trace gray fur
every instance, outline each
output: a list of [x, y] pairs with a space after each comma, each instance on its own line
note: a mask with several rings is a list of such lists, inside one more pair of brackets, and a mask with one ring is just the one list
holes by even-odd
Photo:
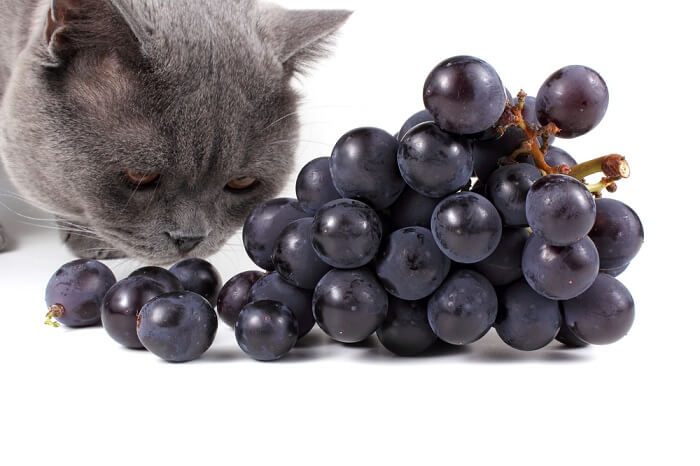
[[[323, 55], [333, 34], [350, 15], [344, 11], [292, 11], [250, 0], [55, 0], [80, 5], [85, 9], [47, 41], [46, 30], [51, 0], [0, 0], [0, 38], [6, 46], [0, 50], [0, 159], [20, 194], [60, 216], [62, 221], [96, 231], [98, 238], [67, 234], [66, 243], [81, 256], [105, 258], [126, 255], [157, 263], [173, 262], [183, 256], [166, 233], [206, 237], [205, 241], [187, 255], [206, 256], [218, 250], [232, 235], [255, 204], [278, 193], [292, 167], [298, 135], [297, 95], [290, 86], [292, 76]], [[120, 177], [125, 170], [162, 173], [157, 187], [135, 191]], [[260, 183], [249, 192], [233, 193], [223, 190], [229, 179], [246, 176], [256, 177]]]

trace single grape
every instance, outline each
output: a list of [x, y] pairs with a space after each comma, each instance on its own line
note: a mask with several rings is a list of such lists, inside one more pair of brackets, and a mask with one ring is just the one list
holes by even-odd
[[137, 269], [128, 276], [131, 277], [142, 277], [149, 278], [161, 284], [165, 289], [165, 293], [184, 291], [184, 287], [178, 278], [168, 270], [161, 267], [152, 266], [148, 266]]
[[313, 290], [318, 282], [331, 268], [328, 264], [321, 260], [312, 247], [312, 218], [305, 218], [293, 222], [284, 229], [279, 236], [272, 256], [276, 271], [286, 280], [295, 286], [306, 289]]
[[271, 255], [277, 239], [282, 230], [292, 222], [310, 216], [303, 208], [302, 204], [297, 200], [289, 198], [281, 198], [268, 201], [259, 205], [250, 213], [245, 222], [242, 234], [245, 250], [253, 262], [258, 266], [269, 271], [275, 270]]
[[578, 338], [590, 344], [601, 345], [613, 343], [624, 337], [630, 330], [634, 321], [635, 311], [634, 301], [630, 293], [624, 285], [614, 278], [605, 274], [600, 274], [590, 288], [580, 296], [562, 303], [565, 324]]
[[433, 331], [441, 340], [454, 345], [465, 345], [475, 342], [486, 334], [494, 323], [497, 315], [498, 307], [497, 295], [493, 287], [486, 278], [475, 272], [463, 269], [453, 273], [435, 293], [428, 303], [428, 320]]
[[284, 304], [270, 300], [251, 302], [243, 308], [238, 317], [235, 327], [235, 332], [237, 341], [242, 350], [251, 357], [259, 361], [272, 361], [280, 359], [291, 351], [295, 346], [299, 336], [299, 327], [294, 313]]
[[138, 313], [145, 304], [152, 299], [165, 294], [169, 292], [164, 284], [143, 276], [134, 276], [120, 281], [110, 288], [104, 298], [101, 308], [102, 323], [109, 336], [122, 345], [128, 348], [137, 349], [143, 348], [136, 331]]
[[496, 287], [507, 285], [517, 280], [523, 276], [521, 265], [523, 251], [530, 234], [527, 229], [521, 228], [517, 229], [505, 228], [504, 227], [500, 243], [494, 252], [484, 260], [473, 265], [474, 270], [485, 276]]
[[386, 317], [388, 308], [388, 295], [370, 270], [366, 268], [351, 270], [332, 270], [320, 281], [313, 295], [313, 312], [320, 328], [334, 340], [345, 343], [357, 343], [363, 341], [373, 334], [383, 322]]
[[510, 285], [499, 295], [499, 312], [496, 320], [495, 327], [498, 334], [505, 343], [516, 349], [524, 351], [532, 351], [543, 348], [553, 341], [561, 328], [561, 316], [558, 302], [544, 298], [531, 289], [527, 282], [520, 280]]
[[286, 281], [277, 273], [273, 272], [259, 279], [252, 287], [250, 291], [249, 298], [250, 302], [269, 300], [280, 302], [291, 309], [297, 319], [299, 330], [299, 338], [303, 337], [310, 332], [315, 324], [315, 320], [312, 311], [312, 292], [310, 291], [298, 288], [290, 284]]
[[221, 279], [220, 275], [213, 265], [205, 260], [194, 258], [181, 260], [170, 268], [170, 272], [177, 277], [182, 284], [185, 290], [196, 293], [205, 298], [212, 306], [216, 306], [216, 300], [221, 287]]
[[426, 108], [441, 128], [452, 133], [463, 134], [475, 134], [486, 130], [495, 125], [505, 110], [506, 94], [500, 78], [492, 66], [480, 59], [468, 56], [459, 56], [442, 61], [428, 76], [424, 88], [424, 101]]
[[408, 187], [407, 187], [396, 202], [391, 207], [389, 213], [389, 217], [391, 229], [385, 231], [395, 231], [406, 227], [417, 226], [430, 228], [432, 214], [436, 206], [440, 203], [441, 199], [431, 198], [420, 194]]
[[536, 101], [536, 109], [539, 122], [543, 124], [554, 123], [561, 131], [557, 136], [563, 138], [574, 138], [587, 133], [597, 126], [603, 118], [607, 110], [609, 99], [609, 94], [607, 86], [603, 79], [595, 70], [582, 66], [574, 65], [562, 68], [550, 76], [544, 83], [538, 93]]
[[421, 110], [415, 114], [410, 117], [404, 124], [400, 130], [397, 136], [398, 141], [402, 140], [408, 131], [422, 123], [431, 122], [434, 122], [432, 115], [426, 110]]
[[553, 246], [546, 244], [541, 236], [533, 235], [528, 240], [523, 251], [522, 266], [524, 277], [535, 291], [547, 298], [557, 300], [571, 299], [583, 293], [592, 285], [598, 273], [599, 265], [598, 253], [592, 241], [587, 237], [569, 246]]
[[619, 267], [609, 268], [602, 268], [600, 269], [600, 273], [604, 273], [613, 277], [617, 277], [619, 276], [626, 271], [630, 264], [626, 264], [624, 265]]
[[484, 197], [474, 193], [466, 192], [445, 198], [435, 209], [431, 223], [431, 228], [438, 247], [451, 259], [457, 262], [468, 264], [478, 262], [485, 259], [494, 252], [500, 241], [502, 233], [502, 226], [500, 217], [495, 207]]
[[[562, 315], [562, 324], [559, 332], [556, 337], [556, 340], [568, 347], [573, 348], [582, 348], [588, 346], [588, 344], [575, 335], [565, 324]], [[561, 302], [559, 302], [560, 308], [561, 310]]]
[[487, 186], [488, 198], [493, 204], [501, 215], [504, 226], [517, 227], [524, 227], [528, 225], [525, 205], [528, 192], [532, 186], [542, 175], [538, 168], [528, 164], [517, 163], [504, 166], [493, 172], [488, 180]]
[[314, 218], [312, 229], [312, 245], [319, 257], [328, 264], [336, 268], [349, 269], [362, 267], [370, 262], [377, 253], [381, 243], [382, 235], [382, 222], [376, 212], [368, 206], [358, 201], [347, 199], [341, 199], [327, 204], [320, 209]]
[[545, 155], [545, 160], [547, 164], [551, 167], [557, 167], [562, 165], [566, 165], [570, 168], [576, 166], [577, 164], [576, 160], [568, 153], [562, 149], [558, 147], [550, 146]]
[[481, 180], [486, 182], [491, 174], [499, 167], [499, 159], [512, 155], [514, 151], [520, 148], [521, 144], [527, 139], [522, 130], [516, 127], [509, 127], [502, 136], [494, 139], [483, 141], [476, 141], [473, 146], [474, 168], [475, 175]]
[[641, 248], [644, 241], [644, 233], [642, 224], [636, 212], [625, 204], [615, 199], [604, 198], [596, 200], [596, 214], [595, 223], [589, 235], [595, 244], [599, 252], [601, 269], [612, 269], [613, 272], [628, 265], [635, 257]]
[[422, 227], [408, 227], [392, 233], [386, 245], [378, 257], [376, 265], [376, 272], [379, 279], [388, 293], [401, 299], [411, 301], [425, 298], [434, 292], [442, 283], [450, 272], [451, 262], [449, 258], [443, 254], [436, 244], [431, 231]]
[[147, 350], [159, 357], [170, 362], [185, 362], [198, 358], [207, 351], [213, 342], [217, 331], [218, 321], [216, 313], [205, 299], [200, 295], [189, 291], [166, 294], [151, 300], [142, 307], [137, 319], [137, 334], [140, 341]]
[[423, 353], [433, 345], [437, 338], [430, 326], [427, 315], [427, 301], [406, 301], [390, 296], [389, 300], [387, 317], [377, 331], [377, 336], [384, 347], [393, 353], [400, 356], [413, 356]]
[[334, 186], [330, 172], [330, 157], [322, 157], [313, 160], [306, 164], [299, 173], [296, 183], [296, 195], [302, 206], [307, 212], [313, 215], [317, 210], [325, 204], [341, 197], [338, 193]]
[[380, 129], [374, 128], [358, 128], [347, 133], [338, 141], [333, 150], [330, 162], [330, 168], [333, 182], [337, 190], [343, 197], [355, 199], [368, 203], [377, 209], [385, 209], [395, 202], [405, 187], [405, 183], [398, 169], [396, 158], [398, 147], [398, 141], [392, 135]]
[[110, 269], [102, 263], [94, 260], [85, 260], [81, 259], [67, 263], [59, 268], [52, 276], [47, 285], [45, 295], [45, 301], [49, 309], [46, 323], [55, 326], [59, 325], [53, 322], [53, 318], [60, 324], [70, 327], [83, 327], [99, 324], [101, 319], [101, 304], [107, 291], [116, 283], [116, 279]]
[[528, 223], [534, 232], [545, 239], [548, 244], [556, 246], [566, 246], [581, 240], [591, 231], [596, 219], [596, 205], [594, 197], [582, 183], [575, 179], [566, 175], [553, 174], [545, 176], [537, 180], [531, 187], [526, 200], [526, 215]]
[[464, 187], [470, 179], [473, 169], [472, 143], [466, 139], [456, 137], [442, 130], [434, 123], [428, 122], [417, 126], [410, 130], [401, 141], [397, 155], [399, 169], [406, 183], [414, 190], [428, 197], [439, 198], [454, 193]]
[[242, 309], [249, 301], [249, 295], [252, 287], [264, 274], [258, 271], [248, 271], [239, 274], [230, 279], [222, 288], [218, 296], [217, 305], [217, 309], [219, 316], [223, 322], [233, 328]]

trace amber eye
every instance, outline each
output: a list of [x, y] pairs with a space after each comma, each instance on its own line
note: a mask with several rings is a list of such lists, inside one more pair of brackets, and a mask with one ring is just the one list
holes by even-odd
[[239, 191], [247, 189], [257, 183], [257, 179], [247, 176], [245, 177], [235, 178], [229, 181], [226, 186], [229, 190]]
[[141, 173], [136, 171], [130, 170], [124, 171], [124, 179], [130, 184], [140, 188], [149, 186], [156, 182], [160, 177], [160, 175], [156, 173]]

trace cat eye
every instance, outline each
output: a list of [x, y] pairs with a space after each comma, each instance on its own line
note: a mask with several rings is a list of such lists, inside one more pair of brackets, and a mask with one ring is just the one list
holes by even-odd
[[235, 178], [229, 181], [226, 186], [229, 189], [235, 191], [240, 191], [248, 189], [255, 185], [257, 183], [257, 179], [252, 177], [247, 176], [245, 177]]
[[123, 173], [125, 181], [134, 186], [139, 188], [146, 187], [154, 183], [160, 179], [160, 175], [155, 173], [142, 173], [132, 170], [128, 170]]

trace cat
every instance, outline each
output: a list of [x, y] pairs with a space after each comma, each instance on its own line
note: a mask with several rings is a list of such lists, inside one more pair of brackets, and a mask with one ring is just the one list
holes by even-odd
[[[250, 0], [4, 0], [0, 1], [0, 159], [14, 185], [26, 199], [57, 215], [67, 247], [79, 257], [103, 259], [129, 257], [155, 264], [167, 264], [185, 257], [206, 257], [219, 250], [241, 225], [250, 208], [279, 192], [291, 170], [300, 127], [297, 115], [299, 95], [291, 86], [292, 79], [327, 54], [334, 35], [352, 13], [342, 10], [291, 10]], [[0, 245], [6, 242], [0, 226]]]

